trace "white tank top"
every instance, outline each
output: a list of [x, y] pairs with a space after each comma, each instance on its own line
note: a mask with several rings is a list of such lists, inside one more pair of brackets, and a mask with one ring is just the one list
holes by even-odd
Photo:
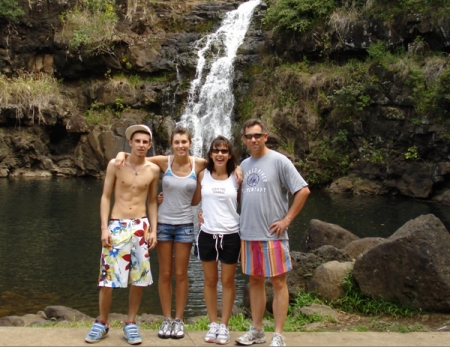
[[204, 176], [201, 183], [202, 206], [204, 222], [201, 227], [202, 231], [212, 234], [230, 234], [239, 232], [239, 215], [237, 212], [237, 193], [239, 188], [233, 172], [226, 180], [215, 180], [207, 169], [205, 169]]
[[197, 185], [197, 177], [195, 173], [195, 157], [191, 157], [192, 163], [192, 168], [191, 172], [188, 176], [182, 177], [177, 176], [172, 172], [171, 167], [170, 156], [168, 156], [168, 167], [162, 178], [162, 186], [164, 198], [163, 202], [158, 209], [158, 223], [174, 225], [187, 224], [193, 223], [193, 214], [191, 204]]

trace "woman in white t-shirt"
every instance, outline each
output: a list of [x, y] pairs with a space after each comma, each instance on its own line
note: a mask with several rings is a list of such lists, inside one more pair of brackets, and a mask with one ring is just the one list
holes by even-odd
[[[228, 328], [228, 323], [232, 310], [236, 293], [235, 282], [235, 274], [240, 252], [239, 217], [237, 210], [239, 191], [239, 186], [233, 173], [236, 168], [231, 142], [223, 136], [219, 136], [212, 141], [208, 154], [208, 163], [206, 169], [198, 174], [197, 189], [193, 199], [193, 205], [202, 199], [202, 217], [203, 221], [197, 237], [198, 251], [198, 256], [202, 263], [204, 274], [204, 297], [210, 322], [208, 331], [205, 336], [205, 341], [220, 344], [226, 344], [231, 340]], [[221, 324], [218, 324], [218, 315], [217, 304], [218, 264], [219, 260], [221, 264], [222, 302], [222, 313]]]

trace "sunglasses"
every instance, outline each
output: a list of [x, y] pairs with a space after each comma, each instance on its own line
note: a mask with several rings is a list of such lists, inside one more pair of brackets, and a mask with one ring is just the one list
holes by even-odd
[[212, 149], [211, 152], [215, 154], [221, 153], [222, 154], [228, 154], [230, 151], [227, 149]]
[[255, 139], [259, 139], [265, 134], [261, 133], [257, 133], [253, 134], [246, 134], [242, 135], [248, 140], [250, 140], [254, 137]]

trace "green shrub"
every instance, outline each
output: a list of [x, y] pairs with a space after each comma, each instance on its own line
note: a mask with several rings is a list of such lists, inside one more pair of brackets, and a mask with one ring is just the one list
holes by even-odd
[[84, 112], [85, 118], [87, 123], [95, 126], [100, 124], [108, 126], [112, 124], [113, 120], [120, 117], [120, 112], [123, 107], [121, 103], [121, 99], [116, 99], [116, 110], [111, 106], [106, 106], [102, 103], [94, 102], [91, 106], [91, 108]]
[[63, 24], [63, 30], [55, 35], [56, 42], [68, 42], [70, 49], [78, 49], [82, 47], [90, 54], [107, 53], [111, 52], [111, 43], [118, 17], [115, 11], [115, 4], [113, 0], [81, 0], [80, 4], [72, 10], [66, 12], [60, 17]]
[[368, 85], [364, 83], [357, 82], [344, 86], [339, 89], [334, 91], [332, 95], [329, 98], [330, 102], [333, 104], [334, 108], [333, 112], [339, 114], [342, 118], [343, 121], [349, 121], [361, 115], [366, 107], [370, 106], [372, 101], [369, 95], [366, 94], [365, 90]]
[[4, 17], [7, 20], [11, 22], [16, 23], [18, 22], [18, 17], [22, 16], [26, 13], [19, 7], [17, 0], [1, 0], [0, 3], [0, 17]]
[[411, 146], [413, 147], [409, 147], [407, 151], [404, 155], [406, 160], [414, 160], [419, 158], [418, 150], [417, 146]]
[[299, 32], [304, 32], [308, 30], [310, 26], [329, 15], [336, 6], [336, 2], [333, 0], [279, 0], [275, 1], [271, 1], [266, 16], [262, 22], [277, 29], [284, 29]]
[[437, 100], [437, 95], [435, 86], [426, 82], [424, 74], [424, 70], [420, 67], [412, 66], [409, 71], [409, 73], [406, 81], [406, 85], [410, 88], [411, 92], [410, 99], [418, 116], [429, 116], [435, 114], [437, 106], [436, 102]]
[[368, 14], [374, 17], [393, 23], [396, 17], [411, 14], [425, 14], [430, 16], [433, 21], [438, 20], [447, 16], [450, 9], [450, 4], [448, 0], [381, 0], [372, 2], [368, 7], [366, 2], [366, 10]]

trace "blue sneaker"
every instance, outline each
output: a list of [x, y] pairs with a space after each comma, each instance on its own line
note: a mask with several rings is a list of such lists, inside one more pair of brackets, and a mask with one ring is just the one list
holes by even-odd
[[125, 338], [129, 344], [134, 345], [141, 344], [142, 342], [142, 338], [140, 334], [139, 333], [137, 325], [133, 322], [129, 322], [128, 324], [127, 322], [123, 328]]
[[96, 320], [93, 325], [90, 331], [87, 335], [85, 339], [86, 342], [91, 343], [96, 343], [107, 336], [109, 329], [109, 325], [106, 323]]

